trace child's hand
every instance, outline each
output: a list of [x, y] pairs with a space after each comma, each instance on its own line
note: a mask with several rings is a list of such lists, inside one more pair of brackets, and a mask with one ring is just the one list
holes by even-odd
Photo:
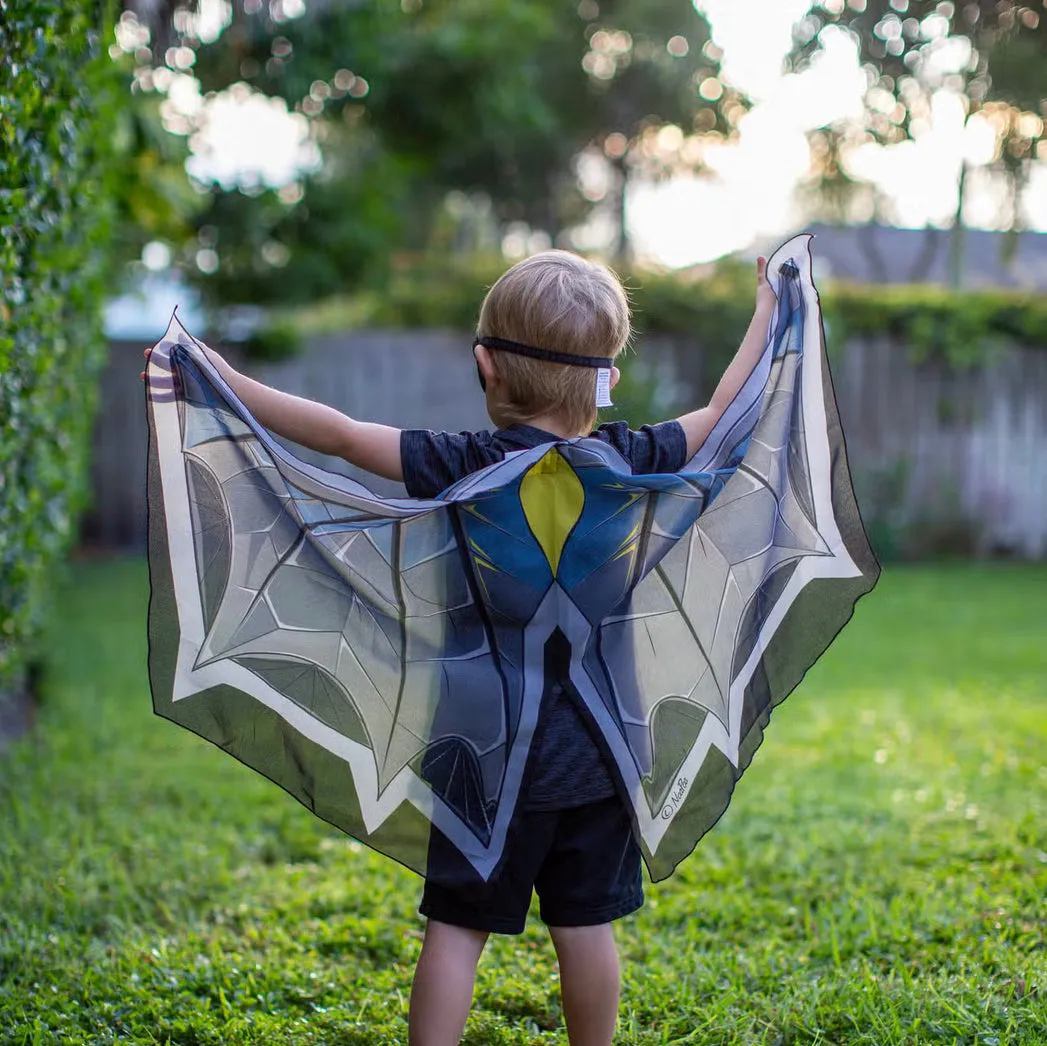
[[[152, 350], [152, 347], [144, 349], [143, 354], [146, 359], [147, 363]], [[143, 370], [140, 375], [140, 378], [144, 383], [146, 375], [145, 371]]]
[[774, 291], [767, 278], [767, 259], [761, 256], [757, 260], [757, 281], [756, 304], [757, 309], [773, 309], [777, 299]]

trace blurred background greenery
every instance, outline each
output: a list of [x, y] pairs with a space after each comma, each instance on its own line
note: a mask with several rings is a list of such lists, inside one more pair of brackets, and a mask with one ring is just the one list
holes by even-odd
[[[170, 258], [214, 305], [296, 303], [383, 286], [403, 265], [443, 264], [448, 254], [500, 263], [509, 236], [516, 251], [547, 243], [579, 247], [598, 240], [601, 251], [625, 269], [636, 263], [627, 206], [633, 184], [712, 172], [716, 148], [739, 137], [745, 116], [768, 99], [737, 85], [711, 27], [727, 5], [670, 0], [496, 0], [373, 2], [205, 0], [195, 8], [177, 3], [128, 5], [110, 51], [132, 84], [123, 119], [137, 177], [126, 182], [132, 227], [168, 249]], [[861, 147], [915, 143], [926, 136], [946, 95], [963, 106], [962, 124], [984, 141], [956, 157], [955, 186], [940, 186], [953, 212], [927, 226], [953, 225], [949, 279], [962, 282], [962, 241], [970, 194], [989, 178], [999, 198], [992, 224], [1016, 234], [1029, 223], [1022, 197], [1038, 177], [1047, 71], [1043, 58], [1047, 29], [1036, 6], [991, 0], [957, 5], [923, 0], [830, 0], [796, 5], [791, 50], [771, 57], [796, 74], [811, 70], [844, 40], [864, 92], [842, 77], [835, 81], [858, 103], [823, 126], [808, 126], [809, 158], [796, 192], [804, 204], [792, 219], [891, 223], [899, 216], [884, 185], [862, 171]], [[207, 161], [219, 103], [238, 101], [240, 122], [249, 121], [263, 99], [295, 116], [300, 166], [277, 177]], [[766, 181], [785, 177], [768, 154]]]

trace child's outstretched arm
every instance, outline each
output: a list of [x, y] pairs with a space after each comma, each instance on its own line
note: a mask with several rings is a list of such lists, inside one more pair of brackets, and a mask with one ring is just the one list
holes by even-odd
[[697, 452], [752, 372], [765, 347], [769, 326], [776, 303], [776, 296], [766, 277], [766, 259], [760, 256], [757, 260], [757, 281], [756, 308], [748, 329], [737, 353], [726, 369], [707, 406], [682, 416], [677, 419], [686, 432], [688, 460]]
[[[403, 479], [400, 445], [400, 430], [390, 426], [358, 421], [324, 404], [281, 392], [238, 372], [217, 351], [204, 347], [208, 359], [262, 426], [296, 443], [322, 453], [340, 457], [373, 474], [398, 481]], [[151, 350], [145, 349], [147, 359]]]

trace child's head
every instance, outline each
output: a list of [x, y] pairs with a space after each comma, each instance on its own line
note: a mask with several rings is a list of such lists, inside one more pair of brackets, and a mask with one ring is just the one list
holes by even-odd
[[[607, 357], [610, 364], [626, 344], [630, 335], [629, 305], [624, 291], [616, 276], [604, 266], [563, 250], [549, 250], [535, 255], [513, 266], [490, 289], [481, 307], [477, 336], [500, 338], [564, 354]], [[499, 428], [556, 415], [575, 433], [587, 433], [596, 421], [596, 369], [548, 362], [496, 350], [477, 349], [477, 353], [490, 352], [497, 380], [488, 384], [488, 411]]]

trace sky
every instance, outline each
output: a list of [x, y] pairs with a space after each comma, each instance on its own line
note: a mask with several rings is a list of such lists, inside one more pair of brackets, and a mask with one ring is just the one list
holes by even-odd
[[[796, 231], [806, 220], [793, 191], [810, 166], [806, 131], [860, 111], [865, 82], [853, 43], [839, 30], [823, 33], [824, 51], [809, 70], [791, 76], [781, 73], [782, 59], [790, 47], [792, 27], [810, 9], [810, 0], [695, 0], [710, 20], [714, 40], [723, 52], [723, 76], [756, 102], [740, 123], [737, 141], [706, 149], [703, 175], [637, 185], [630, 191], [627, 208], [632, 247], [641, 258], [675, 268], [699, 263]], [[185, 73], [161, 71], [168, 97], [167, 116], [171, 130], [187, 119], [206, 115], [205, 127], [191, 137], [190, 173], [231, 186], [239, 182], [285, 185], [321, 161], [304, 116], [288, 113], [283, 101], [264, 98], [240, 84], [206, 104], [187, 68]], [[942, 94], [936, 98], [931, 121], [919, 140], [885, 150], [871, 146], [856, 157], [858, 173], [877, 182], [892, 199], [899, 224], [920, 228], [929, 223], [948, 224], [955, 209], [956, 174], [962, 157], [975, 164], [987, 161], [993, 140], [984, 123], [967, 122], [959, 99]], [[1041, 164], [1027, 196], [1028, 223], [1031, 227], [1047, 231], [1047, 165]], [[992, 227], [1000, 201], [992, 192], [981, 189], [975, 176], [970, 202], [974, 223]], [[202, 0], [197, 34], [205, 39], [221, 30], [226, 0]], [[281, 0], [286, 8], [303, 9], [302, 0]]]
[[700, 5], [710, 21], [714, 42], [723, 50], [722, 75], [754, 100], [754, 108], [740, 121], [738, 141], [710, 150], [704, 158], [712, 171], [700, 178], [679, 178], [668, 183], [639, 187], [630, 201], [630, 232], [637, 254], [670, 266], [682, 266], [710, 260], [749, 245], [755, 240], [790, 232], [803, 218], [793, 200], [793, 189], [810, 165], [805, 131], [859, 110], [866, 80], [858, 67], [855, 48], [841, 32], [829, 37], [825, 53], [809, 72], [788, 77], [781, 74], [782, 59], [791, 47], [792, 27], [810, 9], [810, 0], [705, 0]]
[[[843, 32], [822, 33], [825, 50], [811, 70], [795, 75], [782, 75], [781, 63], [790, 46], [792, 27], [811, 8], [810, 0], [704, 0], [697, 5], [708, 15], [715, 43], [724, 51], [723, 74], [757, 102], [740, 124], [738, 142], [725, 145], [707, 157], [713, 174], [639, 189], [632, 199], [630, 230], [639, 254], [672, 267], [699, 263], [796, 231], [806, 219], [792, 192], [809, 167], [806, 132], [859, 111], [866, 85], [854, 45]], [[936, 97], [930, 126], [918, 140], [887, 149], [871, 147], [857, 154], [855, 173], [874, 181], [891, 197], [898, 224], [909, 227], [951, 223], [955, 211], [957, 177], [961, 158], [980, 165], [989, 161], [995, 140], [984, 121], [967, 121], [959, 98], [942, 93]], [[968, 199], [969, 217], [975, 225], [994, 226], [1000, 202], [997, 193], [982, 188], [975, 176]], [[1027, 219], [1031, 228], [1047, 231], [1047, 169], [1041, 163], [1027, 195]]]

